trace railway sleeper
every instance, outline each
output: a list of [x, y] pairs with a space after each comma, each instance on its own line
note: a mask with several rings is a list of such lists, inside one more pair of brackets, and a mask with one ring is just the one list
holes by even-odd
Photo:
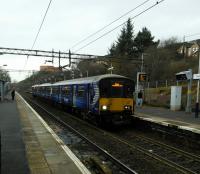
[[95, 156], [91, 156], [93, 157], [90, 157], [89, 161], [92, 165], [98, 172], [98, 173], [103, 174], [112, 174], [112, 171], [106, 163], [102, 161], [97, 157]]

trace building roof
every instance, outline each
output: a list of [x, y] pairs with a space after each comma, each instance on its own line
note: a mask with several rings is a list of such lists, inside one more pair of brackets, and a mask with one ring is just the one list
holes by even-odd
[[191, 45], [196, 44], [200, 45], [200, 39], [195, 39], [197, 40], [193, 40], [189, 42]]

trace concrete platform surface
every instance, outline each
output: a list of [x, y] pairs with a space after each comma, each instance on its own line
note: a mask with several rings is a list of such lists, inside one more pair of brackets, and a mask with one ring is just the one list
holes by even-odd
[[2, 174], [8, 174], [12, 173], [19, 174], [27, 173], [36, 174], [88, 174], [90, 173], [87, 169], [81, 162], [62, 141], [45, 122], [30, 106], [20, 95], [16, 95], [16, 101], [12, 102], [8, 100], [3, 103], [0, 103], [0, 124], [2, 136]]
[[1, 142], [1, 173], [4, 174], [14, 174], [12, 173], [21, 174], [26, 174], [30, 173], [28, 164], [26, 156], [26, 152], [25, 147], [23, 140], [23, 136], [19, 114], [19, 112], [17, 108], [16, 101], [12, 102], [11, 99], [8, 99], [3, 102], [0, 102], [0, 122]]
[[175, 125], [182, 129], [188, 130], [200, 134], [200, 116], [197, 118], [195, 118], [195, 114], [193, 113], [187, 113], [183, 111], [172, 111], [168, 109], [158, 107], [154, 107], [145, 106], [141, 107], [136, 107], [135, 112], [135, 116], [145, 120], [155, 122], [164, 125]]

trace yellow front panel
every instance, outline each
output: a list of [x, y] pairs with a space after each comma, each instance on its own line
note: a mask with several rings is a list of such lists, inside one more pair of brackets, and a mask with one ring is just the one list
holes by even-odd
[[119, 112], [124, 110], [124, 106], [127, 105], [132, 106], [132, 111], [133, 109], [133, 99], [131, 98], [100, 98], [99, 103], [100, 105], [99, 106], [100, 108], [98, 109], [102, 110], [102, 106], [105, 105], [107, 106], [109, 111]]

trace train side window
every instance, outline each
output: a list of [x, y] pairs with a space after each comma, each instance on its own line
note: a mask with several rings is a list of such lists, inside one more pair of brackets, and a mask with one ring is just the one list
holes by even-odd
[[49, 87], [46, 87], [46, 92], [47, 94], [51, 94], [51, 87], [47, 86]]
[[61, 95], [66, 95], [65, 90], [66, 92], [65, 87], [65, 86], [61, 86]]
[[54, 86], [52, 92], [54, 94], [59, 94], [59, 87], [58, 86]]
[[85, 92], [85, 88], [82, 84], [81, 86], [78, 86], [78, 90], [77, 95], [79, 97], [84, 97]]
[[71, 87], [69, 86], [62, 86], [61, 90], [61, 94], [65, 96], [66, 96], [70, 95], [71, 91]]

